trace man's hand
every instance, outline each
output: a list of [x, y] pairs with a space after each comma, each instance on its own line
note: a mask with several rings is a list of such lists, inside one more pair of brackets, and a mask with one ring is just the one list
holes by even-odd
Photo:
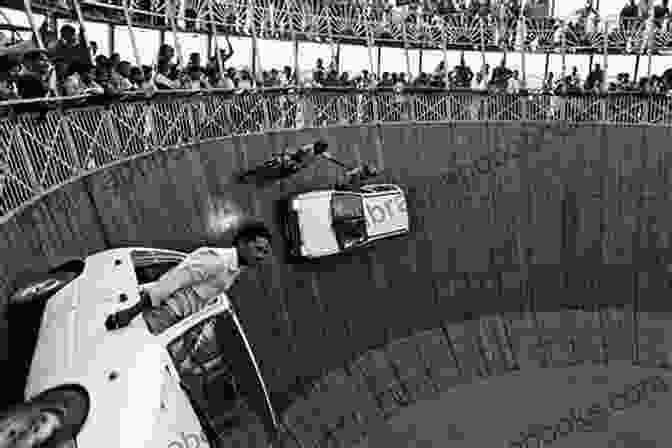
[[107, 330], [116, 330], [128, 326], [134, 318], [146, 309], [151, 308], [151, 300], [149, 294], [144, 290], [140, 290], [140, 301], [132, 307], [119, 311], [111, 315], [106, 319], [105, 324]]

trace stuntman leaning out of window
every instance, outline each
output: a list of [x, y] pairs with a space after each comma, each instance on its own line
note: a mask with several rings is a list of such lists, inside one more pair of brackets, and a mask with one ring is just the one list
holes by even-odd
[[226, 248], [206, 247], [200, 248], [190, 254], [175, 268], [166, 273], [156, 282], [141, 292], [142, 299], [151, 301], [152, 308], [144, 315], [153, 333], [159, 333], [176, 322], [198, 311], [211, 299], [229, 290], [242, 270], [255, 267], [262, 263], [271, 253], [271, 234], [263, 224], [255, 223], [242, 228], [235, 236], [232, 247]]
[[256, 267], [271, 255], [271, 234], [263, 223], [255, 222], [244, 226], [238, 231], [233, 241], [233, 247], [224, 248], [214, 247], [203, 247], [192, 252], [177, 266], [166, 273], [156, 282], [147, 286], [140, 294], [141, 300], [137, 305], [110, 316], [106, 324], [110, 330], [127, 326], [133, 318], [145, 310], [145, 318], [152, 333], [158, 334], [178, 321], [200, 310], [210, 300], [218, 295], [228, 291], [242, 270]]

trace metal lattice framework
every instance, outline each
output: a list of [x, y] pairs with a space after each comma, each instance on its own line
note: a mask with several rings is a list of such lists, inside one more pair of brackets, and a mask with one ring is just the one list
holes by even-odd
[[189, 93], [183, 92], [162, 93], [149, 100], [140, 96], [102, 105], [81, 104], [83, 100], [64, 99], [0, 103], [0, 107], [5, 113], [0, 120], [0, 215], [5, 217], [48, 190], [93, 170], [132, 156], [162, 149], [187, 146], [232, 135], [242, 135], [273, 130], [389, 122], [528, 122], [607, 123], [618, 125], [672, 126], [672, 98], [665, 96], [642, 96], [627, 94], [614, 94], [603, 96], [572, 96], [493, 94], [471, 92], [419, 91], [314, 90], [292, 91], [275, 89], [234, 94], [230, 92]]
[[[442, 49], [442, 48], [476, 50], [481, 49], [522, 49], [528, 52], [560, 52], [563, 47], [568, 52], [640, 53], [648, 50], [672, 48], [672, 29], [667, 19], [655, 22], [638, 18], [630, 19], [609, 16], [588, 19], [575, 17], [567, 19], [548, 17], [523, 17], [524, 29], [519, 20], [509, 18], [504, 21], [493, 15], [482, 17], [464, 13], [439, 16], [409, 12], [403, 19], [391, 12], [357, 5], [355, 1], [347, 4], [323, 5], [311, 1], [237, 0], [129, 0], [129, 9], [135, 27], [156, 26], [164, 28], [168, 27], [171, 1], [181, 30], [207, 32], [213, 25], [222, 33], [238, 35], [255, 35], [266, 38], [283, 37], [325, 41], [344, 40], [366, 43], [372, 35], [377, 44], [408, 45], [415, 47]], [[95, 21], [102, 15], [106, 18], [123, 22], [123, 0], [82, 0], [81, 4], [85, 15]], [[32, 5], [39, 10], [56, 10], [65, 15], [72, 12], [58, 6], [57, 0], [34, 0]], [[519, 31], [524, 36], [521, 42], [516, 43]]]

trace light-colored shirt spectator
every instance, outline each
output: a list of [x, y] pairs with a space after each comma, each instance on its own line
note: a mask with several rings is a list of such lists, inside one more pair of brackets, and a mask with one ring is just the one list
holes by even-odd
[[180, 89], [180, 84], [179, 80], [172, 80], [162, 73], [156, 73], [153, 81], [155, 86], [159, 89]]
[[104, 94], [104, 88], [91, 79], [88, 84], [83, 81], [81, 75], [78, 73], [73, 73], [66, 78], [63, 84], [63, 88], [65, 96], [73, 96], [89, 94]]
[[520, 91], [521, 83], [519, 79], [511, 78], [508, 80], [508, 84], [507, 91], [510, 93], [517, 93]]
[[238, 88], [241, 89], [252, 89], [254, 86], [252, 80], [248, 79], [240, 79], [238, 83]]
[[487, 84], [487, 80], [483, 77], [482, 73], [479, 73], [473, 78], [472, 83], [472, 90], [476, 90], [483, 91], [487, 90], [488, 86]]
[[133, 86], [130, 80], [120, 74], [116, 72], [112, 72], [111, 77], [111, 81], [114, 88], [121, 91], [125, 91], [132, 90]]
[[235, 85], [233, 81], [230, 77], [225, 75], [219, 78], [217, 84], [217, 88], [220, 88], [229, 90], [233, 90], [235, 89]]

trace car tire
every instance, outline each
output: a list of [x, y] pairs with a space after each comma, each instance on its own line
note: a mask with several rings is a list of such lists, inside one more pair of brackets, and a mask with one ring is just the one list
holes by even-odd
[[[68, 384], [49, 389], [39, 394], [29, 401], [16, 405], [0, 414], [0, 448], [13, 447], [20, 440], [34, 440], [21, 446], [57, 447], [65, 442], [74, 438], [80, 431], [88, 416], [90, 408], [90, 396], [82, 386]], [[40, 430], [44, 431], [41, 436], [37, 435]]]
[[18, 279], [16, 283], [21, 286], [14, 292], [10, 298], [10, 303], [23, 303], [48, 299], [79, 275], [75, 272], [65, 271], [57, 271], [46, 274], [30, 274]]

